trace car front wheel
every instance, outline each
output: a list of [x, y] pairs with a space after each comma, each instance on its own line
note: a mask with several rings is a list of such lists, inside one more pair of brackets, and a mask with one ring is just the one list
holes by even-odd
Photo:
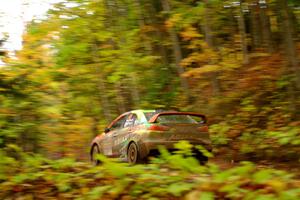
[[98, 146], [99, 145], [94, 144], [92, 147], [90, 152], [91, 160], [92, 161], [94, 165], [99, 165], [100, 163], [101, 162], [97, 159], [97, 155], [101, 154], [100, 153], [100, 150]]
[[127, 153], [127, 159], [128, 163], [130, 163], [135, 164], [140, 162], [139, 153], [137, 145], [133, 142], [129, 145]]

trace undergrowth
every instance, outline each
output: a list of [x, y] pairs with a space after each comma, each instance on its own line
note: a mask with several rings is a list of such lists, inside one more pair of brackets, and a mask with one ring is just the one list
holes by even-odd
[[15, 152], [15, 156], [8, 156], [6, 151], [1, 151], [0, 170], [0, 199], [104, 199], [185, 199], [189, 200], [200, 199], [206, 200], [217, 199], [257, 199], [270, 200], [275, 199], [292, 200], [300, 198], [300, 182], [293, 178], [292, 174], [270, 168], [260, 168], [250, 162], [242, 162], [237, 166], [226, 170], [220, 169], [217, 165], [209, 163], [204, 166], [199, 164], [197, 160], [190, 155], [190, 146], [186, 142], [178, 143], [178, 151], [173, 154], [162, 148], [160, 157], [151, 159], [150, 164], [136, 165], [130, 165], [126, 163], [120, 163], [114, 160], [101, 156], [98, 157], [102, 163], [100, 166], [93, 166], [88, 163], [77, 162], [71, 159], [50, 160], [38, 155], [32, 154], [33, 155], [23, 153], [13, 146], [8, 147]]

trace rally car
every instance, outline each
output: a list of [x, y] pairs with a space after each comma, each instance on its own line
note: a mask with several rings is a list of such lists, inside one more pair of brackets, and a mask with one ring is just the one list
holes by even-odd
[[[113, 120], [103, 133], [94, 138], [91, 144], [90, 156], [92, 161], [96, 164], [100, 164], [96, 156], [98, 154], [102, 154], [108, 157], [113, 157], [131, 163], [139, 163], [145, 161], [149, 156], [158, 154], [158, 146], [163, 146], [171, 151], [174, 150], [174, 145], [181, 140], [187, 141], [193, 145], [202, 145], [206, 150], [211, 151], [212, 149], [208, 129], [206, 117], [201, 114], [189, 112], [168, 111], [148, 110], [135, 110], [125, 113]], [[201, 152], [195, 149], [195, 156], [202, 162], [206, 162], [208, 158], [204, 156]]]

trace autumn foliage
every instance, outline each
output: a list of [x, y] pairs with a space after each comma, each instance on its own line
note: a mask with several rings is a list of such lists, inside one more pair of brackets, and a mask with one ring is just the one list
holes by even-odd
[[[299, 41], [300, 21], [299, 2], [295, 0], [269, 0], [265, 1], [251, 0], [238, 1], [228, 0], [126, 0], [68, 0], [55, 4], [44, 20], [34, 20], [29, 23], [23, 36], [23, 48], [12, 57], [4, 51], [0, 57], [7, 64], [0, 68], [0, 122], [1, 174], [0, 189], [5, 197], [29, 194], [28, 198], [46, 196], [56, 198], [96, 198], [102, 195], [106, 198], [157, 198], [178, 197], [211, 199], [215, 198], [252, 199], [258, 195], [262, 199], [295, 199], [299, 193], [299, 184], [287, 174], [267, 169], [257, 170], [257, 166], [248, 163], [223, 171], [212, 165], [202, 167], [197, 165], [185, 166], [185, 157], [177, 163], [170, 163], [167, 157], [152, 165], [131, 167], [106, 160], [104, 165], [98, 168], [68, 160], [51, 161], [47, 159], [71, 159], [83, 162], [88, 160], [89, 145], [92, 138], [102, 132], [109, 122], [121, 113], [135, 109], [170, 109], [199, 112], [208, 116], [215, 157], [234, 163], [247, 160], [270, 163], [276, 167], [281, 165], [290, 173], [299, 173], [300, 149], [300, 46]], [[25, 154], [19, 157], [12, 151], [15, 147]], [[43, 157], [35, 156], [36, 152]]]

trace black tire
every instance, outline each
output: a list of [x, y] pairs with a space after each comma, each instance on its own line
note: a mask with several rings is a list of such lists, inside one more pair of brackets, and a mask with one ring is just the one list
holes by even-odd
[[194, 150], [194, 154], [196, 159], [198, 160], [201, 165], [205, 165], [208, 161], [208, 157], [204, 156], [203, 153], [198, 150]]
[[201, 165], [205, 165], [208, 161], [208, 157], [205, 156], [200, 153], [196, 155], [196, 159], [198, 160]]
[[101, 153], [99, 148], [97, 144], [94, 144], [91, 149], [90, 154], [91, 158], [91, 162], [95, 165], [96, 165], [96, 166], [100, 164], [100, 161], [95, 158], [96, 156], [97, 155]]
[[206, 165], [208, 161], [208, 158], [207, 157], [203, 157], [200, 159], [198, 159], [199, 163], [202, 165]]
[[134, 164], [139, 163], [141, 162], [138, 149], [137, 145], [134, 142], [130, 143], [130, 144], [127, 151], [127, 159], [128, 163]]

